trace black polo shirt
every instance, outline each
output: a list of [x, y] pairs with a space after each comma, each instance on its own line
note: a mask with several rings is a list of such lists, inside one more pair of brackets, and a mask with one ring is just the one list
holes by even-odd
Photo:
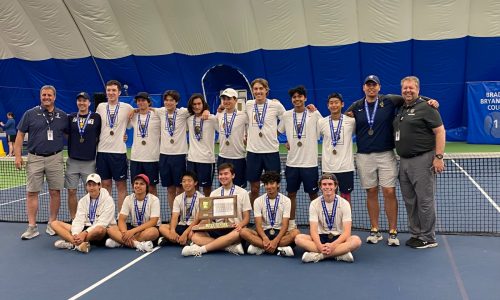
[[411, 158], [435, 149], [435, 136], [433, 129], [443, 125], [441, 117], [438, 111], [430, 106], [423, 99], [419, 98], [411, 105], [405, 105], [400, 108], [393, 122], [394, 132], [396, 139], [398, 135], [397, 131], [399, 130], [399, 140], [395, 142], [397, 154], [404, 158]]
[[88, 114], [78, 117], [78, 113], [76, 112], [68, 116], [69, 125], [68, 148], [68, 156], [73, 159], [88, 161], [95, 160], [98, 141], [101, 129], [101, 118], [99, 114], [95, 113], [91, 113], [84, 131], [82, 135], [79, 134], [80, 122], [84, 124]]

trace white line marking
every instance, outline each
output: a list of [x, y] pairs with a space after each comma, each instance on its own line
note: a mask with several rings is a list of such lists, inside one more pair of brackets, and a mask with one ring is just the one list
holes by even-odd
[[27, 184], [22, 184], [20, 185], [14, 186], [0, 189], [0, 191], [4, 191], [6, 190], [18, 188], [26, 185]]
[[[21, 198], [21, 199], [10, 201], [5, 203], [1, 203], [0, 206], [2, 206], [14, 203], [21, 201], [26, 200], [26, 198]], [[43, 193], [39, 194], [39, 196], [46, 195], [50, 193], [48, 192]]]
[[111, 279], [117, 275], [135, 264], [141, 260], [145, 258], [157, 250], [161, 248], [159, 247], [155, 247], [152, 252], [145, 253], [139, 257], [130, 262], [124, 266], [105, 277], [84, 290], [75, 295], [68, 299], [69, 300], [74, 300], [79, 298], [96, 288], [107, 281]]
[[485, 197], [496, 210], [500, 213], [500, 208], [497, 204], [484, 190], [461, 166], [457, 163], [456, 163], [454, 159], [451, 159], [451, 160], [461, 172], [465, 174], [465, 175], [476, 187]]

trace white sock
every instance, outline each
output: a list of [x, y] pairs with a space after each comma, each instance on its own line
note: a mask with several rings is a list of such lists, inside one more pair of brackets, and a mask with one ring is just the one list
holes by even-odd
[[200, 251], [202, 254], [207, 253], [207, 250], [205, 246], [201, 246], [203, 247], [200, 247]]
[[141, 242], [139, 242], [135, 240], [133, 241], [134, 247], [136, 247], [137, 248], [140, 243]]

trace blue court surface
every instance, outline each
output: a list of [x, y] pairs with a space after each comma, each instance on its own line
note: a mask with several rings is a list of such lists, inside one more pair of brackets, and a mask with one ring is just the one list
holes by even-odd
[[[205, 254], [201, 257], [182, 257], [180, 247], [161, 247], [146, 255], [130, 249], [109, 249], [95, 246], [88, 254], [54, 248], [53, 243], [57, 238], [44, 234], [45, 225], [39, 225], [41, 236], [29, 241], [22, 241], [19, 237], [26, 225], [19, 223], [0, 223], [0, 230], [4, 243], [0, 244], [0, 287], [3, 299], [224, 299], [316, 299], [320, 298], [367, 299], [500, 299], [500, 237], [438, 235], [439, 248], [414, 250], [403, 245], [396, 248], [388, 247], [384, 242], [374, 245], [364, 244], [354, 255], [355, 263], [349, 263], [326, 260], [318, 263], [301, 263], [302, 250], [295, 248], [295, 257], [289, 258], [266, 255], [259, 256], [247, 255], [238, 256], [223, 252]], [[365, 241], [368, 232], [355, 232]], [[402, 244], [409, 237], [405, 234], [399, 234]]]

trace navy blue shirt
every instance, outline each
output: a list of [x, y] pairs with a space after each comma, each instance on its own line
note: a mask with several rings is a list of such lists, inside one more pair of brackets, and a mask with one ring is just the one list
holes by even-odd
[[13, 119], [8, 119], [4, 125], [4, 127], [3, 125], [6, 134], [9, 135], [16, 135], [16, 127], [15, 120]]
[[[37, 106], [25, 112], [18, 126], [18, 130], [24, 133], [28, 133], [27, 151], [39, 154], [47, 154], [57, 152], [63, 150], [64, 146], [64, 134], [67, 133], [68, 122], [68, 118], [65, 112], [57, 108], [54, 108], [53, 112], [49, 113], [46, 109], [39, 106]], [[53, 139], [49, 141], [47, 133], [49, 129], [53, 131]]]
[[82, 135], [80, 135], [80, 121], [82, 127], [88, 115], [81, 115], [79, 119], [76, 111], [68, 116], [69, 127], [68, 146], [68, 156], [73, 159], [88, 161], [95, 160], [98, 141], [101, 129], [101, 118], [99, 114], [95, 113], [91, 113], [84, 131]]

